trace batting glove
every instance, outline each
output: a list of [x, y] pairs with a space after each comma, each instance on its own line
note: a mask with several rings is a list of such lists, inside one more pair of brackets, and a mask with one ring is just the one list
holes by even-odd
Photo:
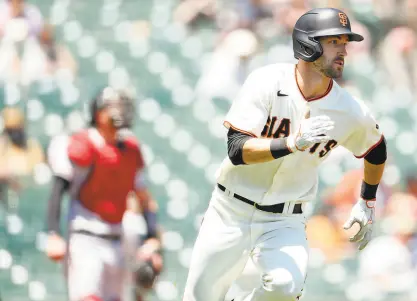
[[327, 116], [322, 116], [318, 116], [302, 120], [300, 126], [298, 133], [294, 135], [290, 135], [287, 140], [287, 145], [293, 153], [295, 150], [303, 151], [311, 147], [317, 143], [321, 143], [329, 141], [331, 138], [326, 134], [334, 128], [334, 122]]
[[353, 236], [348, 239], [352, 242], [359, 242], [359, 250], [363, 250], [367, 245], [371, 239], [372, 235], [373, 226], [373, 222], [375, 218], [375, 199], [369, 200], [360, 199], [353, 207], [349, 218], [344, 225], [344, 229], [347, 230], [351, 228], [353, 224], [358, 223], [360, 227], [359, 231]]

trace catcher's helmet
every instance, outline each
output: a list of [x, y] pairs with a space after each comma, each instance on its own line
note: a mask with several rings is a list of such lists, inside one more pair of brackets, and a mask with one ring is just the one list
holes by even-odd
[[90, 123], [91, 126], [96, 126], [96, 113], [100, 110], [113, 105], [118, 104], [117, 108], [112, 108], [111, 112], [113, 123], [116, 128], [129, 128], [132, 124], [134, 113], [133, 97], [126, 92], [125, 91], [117, 90], [111, 87], [106, 87], [100, 90], [98, 94], [93, 98], [90, 104], [90, 112], [91, 116]]
[[293, 30], [293, 48], [295, 58], [310, 62], [317, 60], [321, 56], [323, 52], [322, 48], [317, 38], [327, 36], [343, 35], [344, 34], [348, 36], [350, 41], [362, 41], [363, 37], [360, 35], [351, 31], [351, 25], [349, 19], [345, 13], [335, 8], [317, 8], [309, 11], [301, 16], [297, 21]]

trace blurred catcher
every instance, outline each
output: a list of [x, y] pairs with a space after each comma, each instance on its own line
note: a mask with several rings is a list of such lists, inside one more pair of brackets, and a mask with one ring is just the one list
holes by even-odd
[[[91, 115], [90, 127], [74, 134], [70, 137], [58, 136], [50, 144], [48, 152], [49, 163], [55, 175], [48, 210], [48, 229], [49, 233], [46, 249], [47, 256], [56, 262], [65, 258], [66, 275], [70, 301], [114, 301], [125, 300], [124, 295], [128, 294], [127, 300], [142, 300], [144, 294], [151, 288], [162, 268], [161, 247], [156, 215], [157, 205], [148, 191], [144, 177], [144, 163], [139, 144], [130, 130], [134, 117], [133, 98], [124, 92], [106, 86], [92, 101], [90, 108]], [[62, 195], [66, 192], [70, 195], [68, 234], [67, 244], [60, 235], [60, 215]], [[142, 224], [146, 229], [139, 231]]]

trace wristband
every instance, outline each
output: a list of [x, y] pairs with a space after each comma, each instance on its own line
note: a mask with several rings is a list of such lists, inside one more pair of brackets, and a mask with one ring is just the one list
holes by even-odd
[[287, 145], [287, 138], [278, 138], [276, 139], [272, 139], [271, 143], [270, 144], [270, 151], [272, 156], [276, 159], [283, 157], [293, 152], [291, 150]]
[[376, 198], [376, 194], [377, 190], [379, 184], [373, 185], [369, 184], [364, 181], [362, 181], [361, 193], [361, 197], [365, 200], [373, 200]]
[[147, 224], [147, 230], [148, 230], [147, 234], [147, 238], [157, 238], [157, 216], [155, 212], [147, 210], [143, 214], [145, 220]]

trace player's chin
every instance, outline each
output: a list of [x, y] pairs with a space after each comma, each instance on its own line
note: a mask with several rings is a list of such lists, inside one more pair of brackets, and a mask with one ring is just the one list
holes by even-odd
[[335, 64], [334, 68], [333, 69], [337, 72], [338, 72], [342, 73], [344, 69], [344, 64], [337, 64], [339, 63]]
[[329, 72], [328, 77], [332, 78], [333, 79], [337, 79], [341, 77], [342, 77], [343, 73], [343, 68], [344, 70], [343, 66], [339, 66], [335, 68], [332, 68], [331, 72]]

